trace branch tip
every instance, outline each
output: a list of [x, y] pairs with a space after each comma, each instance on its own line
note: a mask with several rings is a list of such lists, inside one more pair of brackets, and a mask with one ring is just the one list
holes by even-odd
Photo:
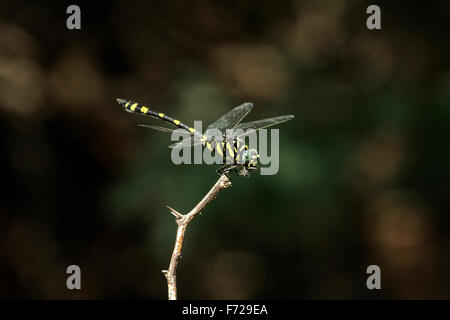
[[173, 214], [174, 215], [176, 219], [180, 219], [184, 216], [183, 215], [174, 209], [167, 205], [165, 206], [170, 210], [171, 214]]

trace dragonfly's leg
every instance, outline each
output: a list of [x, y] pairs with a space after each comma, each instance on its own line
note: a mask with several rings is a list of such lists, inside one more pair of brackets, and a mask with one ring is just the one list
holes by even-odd
[[225, 169], [225, 174], [231, 181], [231, 176], [229, 174], [233, 169], [236, 173], [237, 172], [236, 167], [237, 169], [237, 165], [230, 165], [229, 167]]
[[216, 170], [216, 173], [219, 175], [225, 174], [231, 181], [231, 178], [229, 174], [229, 172], [236, 168], [236, 165], [225, 164]]
[[228, 164], [226, 164], [222, 166], [217, 169], [216, 172], [219, 176], [220, 175], [224, 174], [226, 169], [227, 169]]

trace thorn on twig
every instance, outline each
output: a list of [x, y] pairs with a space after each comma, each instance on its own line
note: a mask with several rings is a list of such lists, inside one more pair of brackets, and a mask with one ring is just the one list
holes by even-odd
[[166, 206], [175, 217], [176, 219], [180, 219], [184, 216], [183, 215], [174, 209], [167, 205]]

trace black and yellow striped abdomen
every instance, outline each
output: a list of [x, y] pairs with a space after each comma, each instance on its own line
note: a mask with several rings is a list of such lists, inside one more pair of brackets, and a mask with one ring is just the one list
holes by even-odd
[[167, 122], [180, 128], [188, 131], [191, 133], [195, 133], [196, 130], [184, 124], [180, 121], [172, 118], [168, 116], [163, 113], [159, 113], [145, 106], [139, 104], [130, 100], [118, 99], [117, 98], [117, 102], [124, 107], [126, 111], [145, 115], [153, 117]]

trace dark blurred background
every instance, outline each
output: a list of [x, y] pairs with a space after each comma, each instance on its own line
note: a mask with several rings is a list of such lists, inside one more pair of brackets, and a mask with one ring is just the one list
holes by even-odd
[[[450, 86], [449, 51], [450, 2], [437, 0], [431, 7], [422, 2], [352, 1], [111, 1], [94, 5], [86, 1], [66, 2], [30, 2], [2, 0], [0, 10], [0, 298], [64, 299], [133, 298], [167, 299], [167, 286], [161, 270], [167, 268], [174, 243], [176, 225], [165, 204], [185, 213], [190, 210], [217, 180], [216, 166], [171, 164], [168, 135], [136, 126], [139, 122], [160, 125], [156, 120], [126, 113], [114, 100], [118, 97], [133, 99], [192, 125], [194, 119], [209, 123], [241, 102], [252, 101], [256, 105], [248, 120], [293, 113], [297, 118], [280, 126], [280, 172], [274, 176], [234, 177], [232, 188], [222, 192], [188, 228], [178, 276], [180, 299], [384, 298], [450, 298], [450, 205], [449, 182]], [[372, 3], [381, 6], [382, 30], [369, 31], [366, 27], [366, 7]], [[66, 268], [73, 263], [82, 269], [82, 291], [66, 289]], [[66, 7], [74, 3], [81, 7], [81, 31], [71, 31], [66, 28]], [[368, 291], [366, 268], [373, 263], [382, 267], [381, 290]]]

